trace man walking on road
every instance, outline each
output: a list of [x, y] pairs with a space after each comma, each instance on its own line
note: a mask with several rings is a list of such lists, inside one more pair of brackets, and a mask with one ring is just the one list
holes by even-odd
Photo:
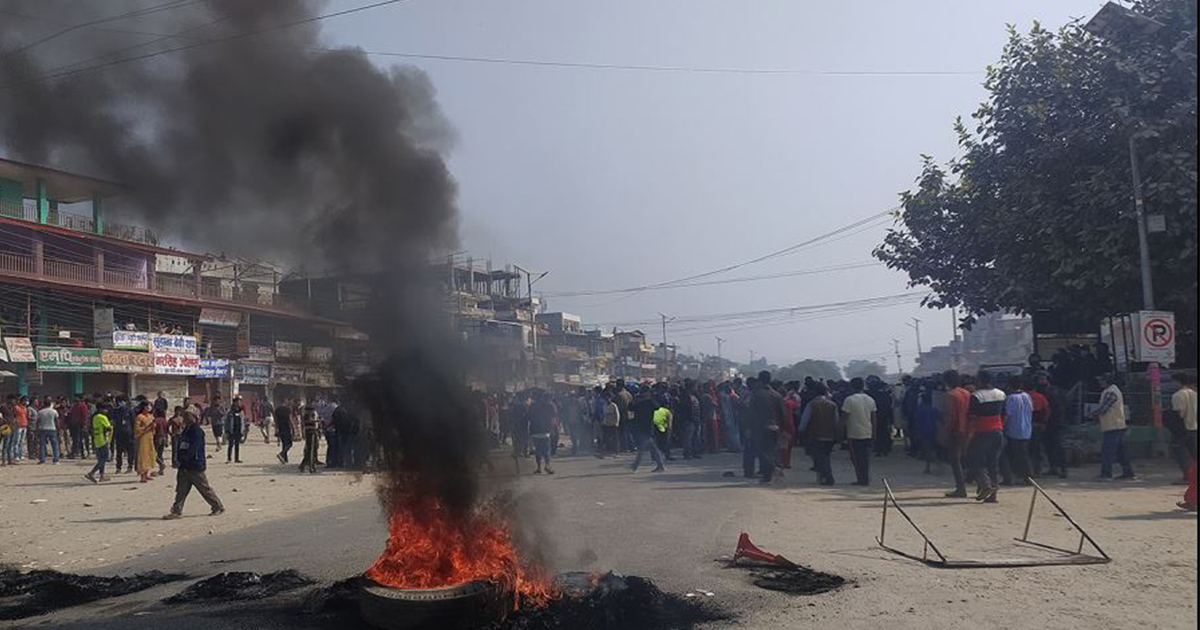
[[225, 511], [221, 502], [209, 484], [206, 474], [207, 458], [205, 447], [205, 435], [198, 418], [190, 412], [185, 412], [184, 419], [185, 427], [181, 436], [179, 446], [180, 463], [177, 474], [175, 501], [169, 513], [164, 516], [164, 520], [181, 519], [185, 503], [194, 486], [210, 507], [212, 516], [220, 515]]
[[1004, 410], [1007, 396], [1004, 392], [994, 387], [994, 376], [986, 371], [978, 375], [978, 389], [972, 396], [969, 411], [971, 434], [969, 453], [972, 474], [978, 483], [977, 500], [986, 503], [998, 503], [998, 489], [1000, 460], [1003, 452]]
[[970, 440], [969, 417], [972, 394], [963, 384], [963, 379], [957, 371], [951, 370], [944, 374], [943, 381], [947, 390], [946, 403], [946, 416], [948, 456], [955, 483], [955, 489], [947, 494], [947, 498], [967, 498], [968, 494], [963, 464]]
[[772, 377], [770, 371], [761, 371], [756, 381], [756, 389], [751, 393], [749, 414], [751, 427], [749, 431], [752, 436], [753, 451], [758, 457], [762, 484], [771, 484], [778, 466], [780, 429], [785, 419], [786, 407], [783, 397], [771, 387]]
[[664, 467], [661, 453], [655, 441], [655, 435], [656, 427], [654, 421], [655, 415], [659, 408], [652, 390], [650, 386], [642, 386], [632, 404], [633, 419], [631, 428], [637, 443], [637, 454], [631, 468], [633, 472], [637, 472], [645, 455], [648, 453], [656, 465], [654, 472], [664, 472]]
[[1098, 379], [1103, 392], [1099, 409], [1095, 412], [1094, 417], [1099, 423], [1103, 435], [1101, 481], [1112, 481], [1114, 463], [1119, 462], [1123, 469], [1122, 480], [1132, 480], [1136, 478], [1125, 440], [1128, 427], [1123, 393], [1114, 381], [1112, 374], [1103, 374]]
[[97, 461], [95, 465], [85, 478], [93, 483], [98, 483], [106, 480], [105, 473], [105, 467], [110, 454], [110, 446], [112, 442], [114, 433], [113, 426], [107, 414], [109, 410], [106, 404], [101, 403], [98, 407], [96, 413], [91, 417], [89, 429]]
[[287, 404], [282, 404], [278, 406], [273, 411], [276, 435], [278, 441], [281, 449], [277, 456], [280, 463], [285, 465], [289, 463], [289, 451], [293, 445], [294, 439], [291, 412], [291, 407]]
[[875, 430], [877, 419], [877, 407], [874, 399], [864, 392], [866, 382], [861, 378], [855, 378], [850, 382], [851, 389], [854, 393], [845, 399], [842, 405], [842, 416], [846, 425], [847, 439], [849, 443], [851, 455], [857, 478], [855, 485], [862, 486], [870, 486], [870, 469], [871, 447], [875, 437]]
[[50, 397], [46, 397], [41, 403], [40, 409], [36, 412], [37, 432], [39, 447], [39, 464], [45, 464], [48, 451], [52, 453], [52, 462], [55, 466], [59, 463], [60, 453], [59, 428], [59, 415], [54, 406], [54, 402]]
[[1180, 388], [1172, 397], [1172, 410], [1175, 416], [1171, 425], [1176, 456], [1184, 475], [1184, 480], [1188, 482], [1188, 476], [1191, 466], [1197, 461], [1197, 400], [1196, 377], [1182, 372], [1178, 372], [1172, 377]]
[[798, 430], [802, 434], [806, 434], [815, 468], [819, 478], [819, 483], [824, 486], [832, 486], [836, 484], [832, 469], [831, 458], [834, 446], [839, 437], [839, 411], [836, 404], [828, 394], [828, 388], [823, 383], [814, 383], [811, 387], [811, 393], [816, 396], [808, 403], [802, 416], [801, 425]]
[[1002, 464], [1003, 486], [1011, 486], [1016, 484], [1027, 485], [1032, 474], [1029, 450], [1033, 432], [1033, 423], [1034, 405], [1031, 397], [1025, 390], [1021, 379], [1016, 377], [1011, 387], [1011, 392], [1006, 397], [1004, 418], [1006, 442]]

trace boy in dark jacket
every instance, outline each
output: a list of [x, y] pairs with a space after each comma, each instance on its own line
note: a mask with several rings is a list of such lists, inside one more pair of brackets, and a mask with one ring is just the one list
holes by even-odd
[[207, 457], [205, 450], [205, 433], [196, 416], [190, 411], [185, 411], [184, 416], [184, 428], [180, 436], [178, 448], [179, 458], [175, 501], [169, 513], [164, 516], [164, 520], [173, 520], [181, 518], [185, 502], [193, 486], [212, 509], [210, 515], [216, 516], [224, 513], [223, 505], [211, 487], [206, 477]]

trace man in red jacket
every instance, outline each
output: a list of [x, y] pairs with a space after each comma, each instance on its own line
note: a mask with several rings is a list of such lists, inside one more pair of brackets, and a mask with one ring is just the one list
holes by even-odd
[[86, 429], [90, 415], [90, 407], [84, 400], [82, 394], [77, 394], [74, 402], [67, 414], [66, 423], [70, 438], [71, 446], [68, 456], [71, 459], [84, 459], [87, 453], [86, 445], [88, 441], [85, 437]]

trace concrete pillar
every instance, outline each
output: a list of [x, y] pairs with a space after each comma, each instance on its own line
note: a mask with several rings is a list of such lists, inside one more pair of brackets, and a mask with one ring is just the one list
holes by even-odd
[[18, 393], [19, 396], [28, 396], [30, 390], [28, 382], [25, 377], [26, 365], [20, 363], [16, 365]]
[[35, 275], [40, 276], [44, 275], [44, 244], [40, 234], [34, 234], [32, 237], [31, 254], [33, 261], [34, 271]]
[[102, 286], [105, 285], [105, 256], [104, 252], [101, 248], [97, 247], [95, 251], [96, 283]]
[[36, 191], [36, 201], [38, 216], [38, 222], [41, 224], [48, 224], [50, 215], [50, 204], [46, 184], [43, 179], [37, 178], [35, 183]]
[[94, 195], [92, 201], [92, 206], [93, 226], [96, 234], [104, 234], [105, 226], [102, 199], [99, 195]]
[[199, 260], [193, 260], [194, 270], [194, 287], [195, 297], [199, 298], [203, 296], [202, 287], [203, 283], [202, 278], [202, 270], [203, 262]]

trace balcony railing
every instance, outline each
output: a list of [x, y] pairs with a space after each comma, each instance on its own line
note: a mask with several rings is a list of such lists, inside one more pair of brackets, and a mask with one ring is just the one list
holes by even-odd
[[[98, 282], [99, 270], [96, 266], [48, 257], [43, 259], [42, 272], [38, 275], [36, 262], [32, 256], [16, 253], [0, 252], [0, 275], [11, 275], [33, 279], [48, 279], [83, 287], [148, 290], [148, 279], [145, 273], [131, 269], [117, 266], [106, 266], [103, 271], [103, 282]], [[204, 284], [198, 297], [194, 277], [182, 277], [158, 274], [155, 278], [154, 294], [171, 297], [196, 298], [233, 305], [246, 305], [270, 308], [297, 313], [305, 313], [309, 310], [299, 303], [277, 294], [263, 292], [223, 290], [221, 286], [213, 284]]]
[[96, 284], [96, 273], [97, 269], [95, 266], [46, 258], [43, 263], [43, 276], [74, 283], [89, 284]]

